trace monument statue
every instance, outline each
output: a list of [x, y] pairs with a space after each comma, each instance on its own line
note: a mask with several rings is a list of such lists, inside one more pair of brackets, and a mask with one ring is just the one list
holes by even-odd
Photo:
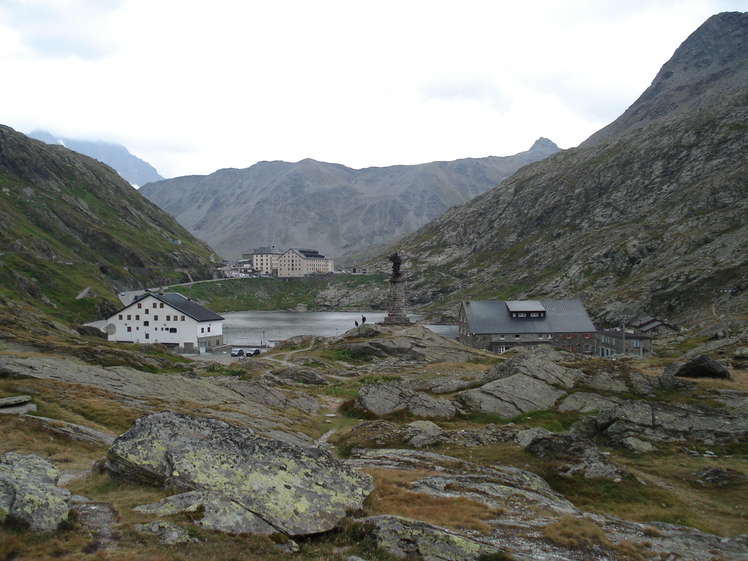
[[389, 261], [393, 263], [392, 268], [392, 277], [397, 278], [402, 276], [400, 269], [402, 260], [397, 252], [389, 256]]
[[405, 312], [405, 290], [404, 288], [405, 280], [402, 275], [401, 268], [402, 259], [396, 251], [388, 258], [392, 265], [392, 273], [389, 280], [390, 286], [390, 294], [388, 310], [388, 314], [384, 319], [382, 323], [385, 325], [409, 325], [412, 323]]

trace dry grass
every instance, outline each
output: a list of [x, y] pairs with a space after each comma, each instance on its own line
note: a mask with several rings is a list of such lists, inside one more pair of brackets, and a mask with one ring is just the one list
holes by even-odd
[[611, 543], [603, 530], [586, 518], [579, 518], [569, 515], [564, 515], [557, 521], [547, 525], [542, 532], [543, 536], [560, 546], [570, 548], [590, 547], [597, 544], [603, 545], [607, 547], [611, 547]]
[[488, 533], [492, 528], [485, 522], [503, 513], [480, 502], [462, 497], [437, 497], [424, 493], [418, 493], [410, 490], [412, 482], [435, 474], [433, 472], [417, 471], [407, 471], [367, 470], [374, 480], [375, 489], [366, 502], [365, 509], [367, 515], [391, 514], [419, 520], [443, 527], [459, 530], [465, 529]]
[[37, 405], [37, 415], [82, 425], [112, 434], [119, 434], [130, 428], [134, 419], [144, 414], [144, 411], [125, 407], [118, 398], [98, 388], [67, 383], [54, 380], [53, 379], [0, 379], [0, 396], [24, 394], [32, 395], [33, 403]]
[[94, 462], [105, 455], [107, 446], [85, 442], [72, 441], [67, 437], [57, 434], [32, 418], [0, 415], [0, 433], [4, 436], [0, 440], [0, 454], [11, 451], [21, 454], [36, 454], [44, 457], [60, 469], [90, 469]]

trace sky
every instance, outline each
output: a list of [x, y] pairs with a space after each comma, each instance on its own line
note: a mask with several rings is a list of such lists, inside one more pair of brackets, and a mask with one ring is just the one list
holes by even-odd
[[221, 168], [245, 168], [264, 160], [298, 161], [307, 158], [359, 168], [514, 154], [529, 149], [537, 138], [547, 137], [563, 148], [574, 147], [624, 112], [641, 94], [680, 44], [710, 16], [723, 11], [748, 11], [748, 0], [475, 0], [377, 0], [244, 0], [0, 0], [0, 123], [26, 134], [38, 128], [63, 137], [119, 143], [157, 168], [162, 177], [209, 174]]

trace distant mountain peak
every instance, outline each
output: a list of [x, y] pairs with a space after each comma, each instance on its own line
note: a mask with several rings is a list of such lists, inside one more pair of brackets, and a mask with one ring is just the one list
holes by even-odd
[[544, 137], [540, 137], [532, 146], [530, 149], [530, 152], [536, 151], [540, 151], [545, 152], [551, 151], [555, 152], [561, 150], [554, 142], [549, 139]]
[[54, 136], [47, 131], [35, 130], [26, 136], [50, 144], [64, 146], [74, 151], [96, 159], [108, 165], [116, 171], [131, 184], [138, 187], [150, 182], [160, 181], [164, 179], [153, 166], [129, 152], [126, 147], [118, 144], [101, 141], [95, 141], [79, 140]]

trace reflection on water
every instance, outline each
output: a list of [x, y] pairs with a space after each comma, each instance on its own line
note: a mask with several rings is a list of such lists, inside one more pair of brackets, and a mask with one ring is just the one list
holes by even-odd
[[[223, 326], [225, 344], [243, 346], [258, 346], [284, 340], [297, 335], [314, 335], [328, 337], [338, 336], [355, 327], [355, 322], [362, 323], [362, 314], [354, 312], [274, 312], [248, 311], [222, 314], [225, 319]], [[364, 313], [367, 323], [382, 322], [387, 313], [378, 312]], [[429, 328], [443, 335], [453, 337], [454, 326], [429, 326]], [[420, 316], [410, 315], [411, 320], [418, 320]]]

